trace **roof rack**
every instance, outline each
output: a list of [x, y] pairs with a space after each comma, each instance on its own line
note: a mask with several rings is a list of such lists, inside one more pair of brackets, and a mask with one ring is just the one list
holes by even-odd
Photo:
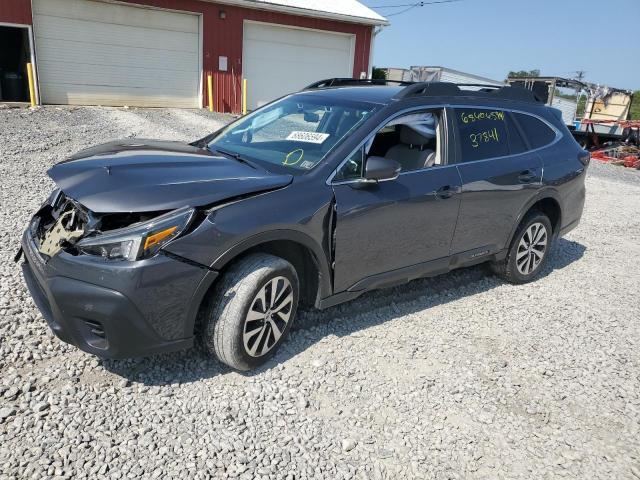
[[[519, 87], [501, 86], [486, 84], [458, 84], [446, 82], [422, 82], [415, 83], [405, 88], [396, 94], [393, 99], [398, 100], [418, 96], [455, 96], [495, 98], [537, 103], [542, 103], [538, 96], [533, 92], [527, 89]], [[462, 89], [459, 87], [479, 87], [481, 90], [472, 90]]]
[[385, 86], [390, 84], [402, 86], [407, 86], [412, 84], [415, 82], [389, 80], [383, 79], [365, 79], [343, 78], [331, 78], [319, 81], [307, 86], [302, 90], [310, 90], [323, 88], [327, 88], [349, 86]]
[[[536, 103], [544, 103], [534, 92], [528, 89], [516, 86], [503, 86], [488, 84], [463, 83], [459, 84], [448, 82], [416, 82], [379, 79], [332, 78], [319, 81], [308, 86], [303, 90], [308, 90], [349, 86], [380, 86], [393, 85], [406, 87], [391, 97], [396, 100], [419, 96], [455, 96], [496, 98]], [[459, 87], [471, 87], [478, 88], [478, 90], [468, 90]]]

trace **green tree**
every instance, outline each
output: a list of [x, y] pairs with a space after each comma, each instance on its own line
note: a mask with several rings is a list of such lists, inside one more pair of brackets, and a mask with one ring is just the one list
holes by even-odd
[[583, 94], [578, 98], [578, 99], [576, 115], [576, 118], [581, 119], [584, 117], [586, 106], [587, 99], [587, 95]]
[[385, 69], [379, 68], [374, 66], [372, 69], [372, 79], [386, 80], [386, 71]]
[[630, 111], [630, 119], [633, 120], [640, 120], [640, 90], [638, 90], [634, 92]]
[[524, 70], [516, 71], [510, 71], [508, 75], [508, 77], [514, 77], [518, 78], [529, 77], [539, 77], [540, 75], [540, 69], [535, 69], [528, 71]]

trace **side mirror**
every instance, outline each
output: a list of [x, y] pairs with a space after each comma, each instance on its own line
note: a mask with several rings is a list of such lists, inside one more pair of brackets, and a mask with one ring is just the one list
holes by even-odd
[[401, 169], [401, 165], [396, 161], [382, 157], [372, 156], [366, 159], [364, 178], [365, 182], [374, 183], [394, 180], [399, 176]]

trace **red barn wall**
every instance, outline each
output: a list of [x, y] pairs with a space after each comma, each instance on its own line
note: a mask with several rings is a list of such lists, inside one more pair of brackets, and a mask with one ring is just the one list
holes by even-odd
[[[372, 31], [373, 27], [332, 20], [328, 20], [206, 2], [195, 0], [122, 0], [126, 3], [150, 6], [173, 10], [200, 13], [203, 17], [203, 99], [207, 106], [206, 81], [207, 75], [213, 75], [214, 83], [214, 107], [216, 111], [227, 112], [239, 112], [241, 108], [243, 21], [249, 20], [345, 33], [356, 35], [353, 76], [359, 78], [360, 72], [368, 72]], [[0, 0], [0, 22], [27, 24], [32, 24], [31, 0]], [[218, 71], [218, 56], [228, 56], [228, 72]], [[219, 10], [225, 10], [226, 19], [219, 19]]]
[[31, 0], [0, 0], [0, 23], [10, 23], [31, 25], [32, 21]]

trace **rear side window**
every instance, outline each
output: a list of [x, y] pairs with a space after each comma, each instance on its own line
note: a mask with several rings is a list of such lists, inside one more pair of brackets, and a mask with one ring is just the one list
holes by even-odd
[[507, 119], [507, 112], [498, 110], [484, 109], [455, 109], [455, 116], [459, 134], [459, 140], [462, 156], [461, 161], [465, 162], [509, 155], [509, 149], [506, 119]]
[[507, 116], [505, 119], [507, 127], [509, 139], [510, 153], [513, 155], [522, 153], [526, 151], [527, 147], [515, 123], [511, 114], [507, 114]]
[[518, 123], [520, 125], [526, 136], [532, 149], [543, 147], [553, 142], [556, 138], [556, 134], [550, 127], [540, 120], [530, 115], [515, 113], [513, 115], [515, 116]]

